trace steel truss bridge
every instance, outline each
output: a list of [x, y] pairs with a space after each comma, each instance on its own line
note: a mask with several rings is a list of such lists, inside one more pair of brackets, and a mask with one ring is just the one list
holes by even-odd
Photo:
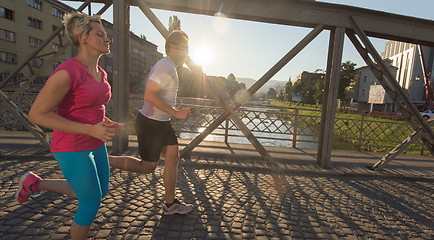
[[[373, 37], [434, 47], [434, 21], [427, 20], [353, 7], [325, 3], [290, 0], [118, 0], [114, 1], [86, 0], [76, 11], [83, 11], [87, 8], [91, 12], [92, 3], [102, 3], [103, 7], [96, 14], [102, 14], [113, 4], [113, 20], [114, 30], [113, 43], [118, 51], [114, 53], [113, 76], [113, 120], [126, 123], [129, 112], [129, 22], [131, 5], [139, 8], [165, 39], [169, 32], [151, 10], [158, 9], [212, 16], [221, 10], [229, 18], [309, 28], [312, 30], [253, 84], [248, 90], [233, 103], [227, 103], [218, 93], [214, 96], [224, 111], [181, 151], [181, 155], [186, 155], [197, 146], [226, 119], [231, 119], [243, 133], [265, 160], [274, 161], [270, 155], [236, 114], [235, 111], [241, 106], [282, 68], [323, 31], [330, 32], [324, 94], [317, 154], [317, 164], [323, 168], [330, 168], [333, 130], [337, 103], [337, 96], [343, 51], [344, 38], [347, 36], [358, 52], [414, 131], [410, 136], [373, 166], [371, 170], [379, 170], [401, 152], [412, 142], [420, 138], [434, 157], [434, 133], [428, 124], [419, 113], [383, 62], [379, 54], [373, 46], [368, 37]], [[45, 39], [42, 45], [25, 59], [17, 68], [0, 86], [1, 114], [5, 111], [11, 112], [44, 146], [49, 147], [50, 139], [42, 129], [28, 121], [26, 112], [16, 104], [22, 92], [26, 91], [27, 86], [43, 72], [61, 54], [70, 46], [70, 42], [61, 42], [61, 32], [64, 28], [62, 24], [58, 29]], [[36, 72], [29, 63], [55, 38], [60, 39], [60, 47]], [[23, 68], [28, 68], [32, 75], [13, 94], [5, 95], [4, 88]], [[125, 151], [128, 147], [128, 137], [126, 133], [113, 138], [113, 152], [118, 153]], [[187, 64], [190, 68], [194, 67], [194, 63], [189, 58]]]

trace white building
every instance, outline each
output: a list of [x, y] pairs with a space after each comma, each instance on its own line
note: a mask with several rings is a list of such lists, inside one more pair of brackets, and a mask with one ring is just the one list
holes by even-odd
[[[392, 41], [388, 41], [385, 46], [385, 50], [381, 55], [398, 83], [407, 94], [411, 102], [421, 109], [426, 106], [427, 99], [424, 78], [418, 45], [402, 42]], [[386, 94], [383, 103], [377, 103], [370, 105], [369, 97], [374, 93], [369, 91], [374, 88], [378, 94], [378, 87], [372, 87], [370, 86], [379, 84], [376, 78], [367, 66], [360, 68], [356, 69], [357, 73], [356, 83], [353, 89], [353, 102], [357, 102], [359, 110], [371, 111], [392, 112], [398, 111], [395, 105]], [[427, 73], [434, 71], [434, 48], [424, 47], [423, 45], [422, 51]], [[430, 80], [431, 86], [434, 80], [434, 76], [431, 74]]]
[[[388, 41], [385, 46], [385, 50], [382, 54], [383, 59], [392, 59], [392, 65], [398, 68], [396, 79], [399, 84], [407, 93], [411, 102], [418, 107], [424, 107], [427, 98], [426, 94], [425, 83], [422, 68], [420, 55], [418, 45], [408, 43], [393, 41]], [[426, 68], [426, 72], [432, 72], [434, 68], [433, 62], [434, 56], [434, 48], [426, 47], [422, 46], [422, 51]], [[431, 87], [434, 79], [432, 73], [429, 80], [431, 83]]]
[[[371, 87], [375, 85], [379, 85], [377, 79], [371, 71], [368, 66], [365, 66], [360, 68], [356, 69], [356, 83], [353, 88], [353, 102], [358, 102], [358, 110], [366, 111], [393, 112], [397, 110], [394, 109], [394, 105], [391, 99], [385, 94], [381, 101], [375, 101], [375, 103], [370, 104], [370, 95], [372, 101], [373, 91], [375, 89], [375, 93], [378, 93], [378, 87]], [[388, 68], [391, 73], [395, 76], [397, 72], [398, 68], [391, 65], [391, 60], [384, 60], [384, 62]]]

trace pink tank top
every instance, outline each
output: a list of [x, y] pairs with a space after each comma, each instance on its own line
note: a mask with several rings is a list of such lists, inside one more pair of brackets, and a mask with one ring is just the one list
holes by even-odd
[[[68, 72], [70, 80], [70, 89], [60, 104], [56, 107], [56, 113], [61, 116], [70, 120], [86, 124], [96, 124], [104, 120], [105, 112], [105, 106], [111, 98], [111, 88], [107, 80], [107, 74], [102, 68], [98, 66], [99, 70], [101, 71], [103, 82], [99, 83], [94, 78], [85, 66], [74, 57], [60, 64], [50, 76], [60, 70], [64, 70]], [[90, 150], [96, 149], [102, 145], [103, 141], [88, 135], [62, 132], [54, 130], [51, 143], [51, 152], [70, 152]]]

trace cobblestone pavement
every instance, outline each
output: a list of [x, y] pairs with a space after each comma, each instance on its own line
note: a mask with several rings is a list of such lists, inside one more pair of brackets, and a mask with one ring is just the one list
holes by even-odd
[[[194, 204], [195, 210], [187, 216], [163, 216], [161, 207], [164, 192], [162, 176], [163, 169], [160, 165], [154, 174], [139, 175], [112, 169], [109, 194], [104, 198], [99, 212], [89, 235], [93, 239], [305, 239], [434, 239], [434, 195], [432, 178], [420, 179], [384, 177], [348, 176], [293, 173], [226, 167], [185, 164], [180, 170], [177, 193], [186, 202]], [[30, 169], [44, 178], [62, 178], [61, 172], [56, 162], [51, 159], [38, 160], [18, 159], [0, 160], [0, 239], [64, 239], [69, 237], [69, 230], [77, 205], [77, 200], [48, 191], [35, 196], [24, 204], [19, 204], [13, 200], [13, 195], [17, 189], [17, 181], [22, 173]]]

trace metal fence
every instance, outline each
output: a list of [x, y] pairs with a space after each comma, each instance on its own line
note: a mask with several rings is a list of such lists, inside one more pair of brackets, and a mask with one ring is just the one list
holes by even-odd
[[[269, 105], [260, 105], [246, 104], [235, 111], [239, 117], [258, 140], [265, 145], [283, 146], [305, 148], [317, 148], [321, 117], [321, 108], [300, 108], [280, 107]], [[400, 143], [414, 131], [400, 116], [378, 115], [372, 115], [365, 113], [346, 112], [338, 109], [335, 119], [334, 134], [334, 148], [355, 149], [361, 151], [378, 151], [383, 152], [388, 151]], [[215, 101], [207, 99], [178, 98], [178, 107], [190, 107], [192, 112], [192, 117], [187, 120], [171, 120], [180, 138], [194, 138], [224, 111]], [[244, 143], [249, 143], [242, 133], [231, 119], [227, 119], [214, 130], [205, 140]], [[140, 109], [143, 102], [142, 98], [133, 97], [130, 101], [130, 109]], [[419, 141], [411, 146], [406, 151], [423, 151], [423, 144]]]
[[[239, 117], [258, 140], [264, 145], [296, 147], [301, 148], [317, 148], [321, 117], [321, 108], [298, 108], [280, 107], [269, 105], [259, 105], [247, 104], [240, 107], [236, 112]], [[348, 113], [344, 111], [338, 110], [335, 118], [334, 135], [334, 148], [353, 149], [364, 151], [378, 151], [383, 152], [388, 151], [398, 144], [412, 133], [413, 129], [399, 117], [393, 116], [375, 116], [364, 113]], [[178, 107], [182, 108], [187, 107], [191, 108], [192, 116], [186, 120], [173, 119], [172, 123], [180, 138], [193, 139], [221, 114], [223, 110], [216, 101], [207, 99], [187, 98], [178, 98]], [[249, 143], [242, 133], [231, 119], [227, 119], [214, 130], [205, 140], [213, 141], [243, 143]], [[134, 123], [136, 114], [143, 104], [143, 95], [131, 95], [130, 102], [130, 114], [127, 126], [130, 134], [134, 134]], [[10, 113], [3, 111], [0, 123], [0, 130], [26, 131]], [[20, 96], [18, 102], [23, 109], [29, 109], [34, 100], [35, 94]], [[419, 140], [417, 143], [410, 146], [406, 151], [423, 151], [423, 146]], [[107, 107], [107, 116], [111, 114], [111, 103]]]

